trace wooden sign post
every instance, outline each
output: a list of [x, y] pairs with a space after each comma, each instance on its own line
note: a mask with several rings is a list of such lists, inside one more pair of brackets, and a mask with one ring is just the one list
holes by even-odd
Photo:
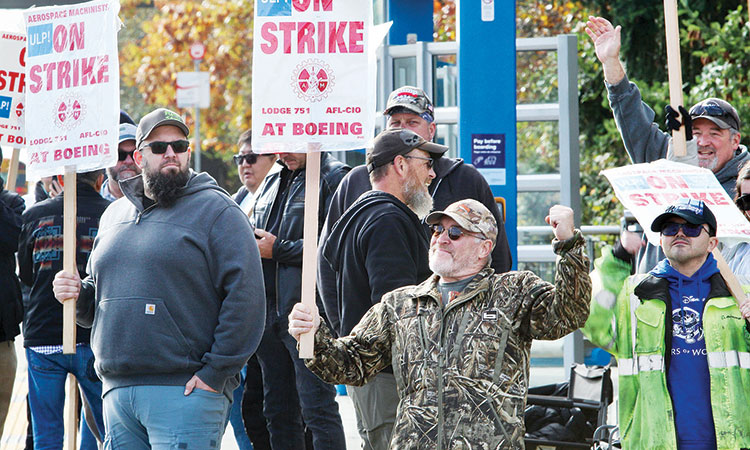
[[20, 148], [14, 147], [12, 153], [9, 168], [6, 186], [6, 189], [12, 192], [16, 192], [16, 185], [18, 172], [19, 168], [19, 164]]
[[[301, 299], [302, 303], [311, 307], [316, 304], [316, 284], [318, 228], [319, 191], [320, 169], [320, 161], [321, 155], [319, 150], [320, 146], [315, 144], [309, 144], [306, 160], [305, 209], [303, 238], [302, 285]], [[300, 358], [308, 359], [313, 358], [314, 346], [314, 333], [305, 333], [300, 336], [300, 343], [299, 352]]]
[[[64, 200], [63, 223], [63, 270], [69, 273], [77, 273], [76, 258], [76, 248], [77, 240], [76, 236], [77, 214], [77, 175], [75, 166], [65, 166], [63, 202]], [[67, 448], [72, 450], [76, 449], [78, 414], [78, 394], [76, 377], [69, 373], [66, 396], [69, 402], [69, 408], [66, 420], [66, 436]], [[76, 354], [76, 298], [70, 298], [63, 303], [63, 354]]]
[[721, 275], [724, 279], [730, 292], [737, 302], [738, 306], [740, 306], [748, 300], [748, 294], [744, 292], [741, 285], [734, 274], [721, 253], [717, 247], [712, 253], [717, 262], [718, 267]]
[[[670, 104], [675, 111], [679, 111], [679, 106], [683, 106], [683, 100], [681, 66], [677, 4], [677, 0], [664, 0], [664, 11], [667, 51], [668, 73], [670, 96]], [[673, 133], [672, 137], [675, 156], [685, 156], [686, 152], [686, 139], [684, 126], [681, 126], [679, 130]]]

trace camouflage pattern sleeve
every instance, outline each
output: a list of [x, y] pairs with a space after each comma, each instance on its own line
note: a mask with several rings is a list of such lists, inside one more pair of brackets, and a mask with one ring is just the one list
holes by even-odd
[[558, 339], [583, 326], [588, 316], [591, 293], [591, 280], [588, 273], [589, 267], [589, 260], [584, 251], [585, 240], [577, 229], [573, 237], [564, 241], [553, 240], [553, 249], [558, 256], [556, 264], [555, 284], [551, 285], [532, 274], [524, 280], [523, 285], [528, 295], [524, 296], [524, 306], [528, 312], [528, 330], [530, 338], [548, 340]]
[[392, 324], [390, 319], [392, 315], [385, 303], [381, 302], [374, 305], [370, 309], [354, 328], [350, 335], [335, 340], [323, 321], [315, 336], [314, 358], [307, 361], [306, 366], [321, 379], [332, 384], [345, 384], [355, 386], [360, 386], [365, 384], [383, 369], [391, 364]]

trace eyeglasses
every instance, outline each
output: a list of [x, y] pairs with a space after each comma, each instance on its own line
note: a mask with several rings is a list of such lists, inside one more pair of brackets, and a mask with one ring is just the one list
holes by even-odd
[[434, 163], [434, 159], [432, 158], [423, 157], [415, 156], [403, 155], [404, 158], [411, 159], [415, 159], [427, 161], [427, 167], [428, 169], [432, 169]]
[[174, 140], [176, 141], [166, 142], [158, 141], [147, 143], [142, 145], [142, 147], [150, 147], [153, 154], [164, 154], [167, 150], [170, 145], [175, 153], [183, 153], [187, 151], [189, 147], [189, 140]]
[[448, 231], [448, 236], [453, 242], [459, 239], [464, 235], [476, 238], [482, 240], [486, 239], [485, 238], [471, 234], [463, 230], [457, 226], [452, 226], [446, 229], [445, 227], [439, 224], [435, 224], [430, 227], [433, 233], [433, 237], [439, 237], [444, 231]]
[[253, 153], [248, 153], [242, 154], [233, 155], [233, 160], [236, 165], [240, 166], [244, 161], [249, 165], [256, 164], [258, 157], [258, 155]]
[[681, 228], [685, 236], [693, 238], [699, 236], [704, 229], [703, 224], [695, 224], [683, 223], [681, 224], [673, 222], [666, 222], [662, 227], [661, 234], [665, 236], [676, 236]]
[[126, 160], [129, 155], [132, 159], [133, 157], [133, 151], [128, 152], [120, 150], [118, 150], [118, 161], [120, 161], [121, 162]]
[[750, 211], [750, 194], [745, 194], [741, 196], [736, 200], [736, 204], [740, 210], [745, 211]]

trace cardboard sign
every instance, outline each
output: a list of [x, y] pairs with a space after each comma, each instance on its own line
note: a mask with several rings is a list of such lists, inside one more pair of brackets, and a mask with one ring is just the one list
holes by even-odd
[[376, 64], [375, 54], [371, 38], [372, 0], [281, 0], [274, 2], [257, 0], [255, 9], [253, 63], [253, 150], [258, 153], [281, 152], [306, 152], [310, 143], [321, 144], [320, 150], [345, 150], [361, 148], [372, 138], [374, 131]]
[[694, 166], [663, 160], [659, 160], [651, 163], [631, 165], [602, 171], [613, 187], [616, 195], [624, 207], [632, 212], [644, 229], [650, 243], [659, 245], [659, 233], [650, 231], [650, 225], [657, 216], [664, 212], [667, 207], [681, 197], [704, 201], [717, 218], [717, 236], [728, 241], [750, 240], [750, 224], [745, 218], [710, 170]]
[[28, 170], [40, 177], [62, 173], [64, 166], [75, 166], [78, 173], [113, 166], [117, 161], [117, 151], [119, 112], [119, 66], [117, 41], [119, 1], [114, 0], [100, 0], [66, 6], [28, 9], [24, 14], [27, 30], [26, 77], [26, 143], [28, 147]]
[[22, 34], [4, 32], [0, 31], [0, 55], [4, 55], [0, 59], [0, 145], [7, 145], [18, 148], [25, 145], [24, 122], [24, 103], [26, 44], [26, 36]]

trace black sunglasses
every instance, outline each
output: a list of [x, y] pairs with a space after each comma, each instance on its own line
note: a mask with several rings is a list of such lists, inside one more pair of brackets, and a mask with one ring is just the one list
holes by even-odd
[[750, 211], [750, 194], [744, 194], [737, 198], [736, 202], [735, 202], [739, 209], [743, 211]]
[[128, 156], [130, 156], [132, 160], [133, 156], [132, 156], [134, 151], [126, 152], [127, 151], [118, 150], [118, 161], [120, 161], [121, 162], [126, 160]]
[[699, 236], [704, 229], [703, 224], [695, 224], [683, 223], [681, 224], [673, 222], [666, 222], [662, 227], [661, 233], [665, 236], [673, 236], [677, 235], [678, 231], [682, 229], [685, 236], [693, 238]]
[[187, 151], [190, 144], [188, 140], [174, 140], [176, 141], [166, 142], [158, 141], [147, 143], [142, 145], [142, 147], [150, 147], [153, 154], [164, 154], [167, 150], [170, 145], [175, 153], [183, 153]]
[[238, 166], [242, 164], [243, 160], [249, 165], [256, 164], [258, 157], [258, 155], [253, 153], [247, 153], [245, 154], [241, 154], [233, 155], [233, 159], [234, 163]]
[[411, 159], [415, 159], [427, 161], [427, 168], [430, 169], [432, 168], [434, 163], [434, 159], [425, 157], [415, 156], [403, 155], [404, 158]]
[[476, 236], [467, 232], [463, 230], [457, 226], [452, 226], [446, 229], [445, 227], [439, 224], [435, 224], [431, 226], [431, 228], [434, 237], [439, 237], [443, 232], [447, 230], [448, 236], [451, 240], [455, 241], [459, 239], [464, 235], [474, 237], [481, 240], [485, 239], [482, 237]]

